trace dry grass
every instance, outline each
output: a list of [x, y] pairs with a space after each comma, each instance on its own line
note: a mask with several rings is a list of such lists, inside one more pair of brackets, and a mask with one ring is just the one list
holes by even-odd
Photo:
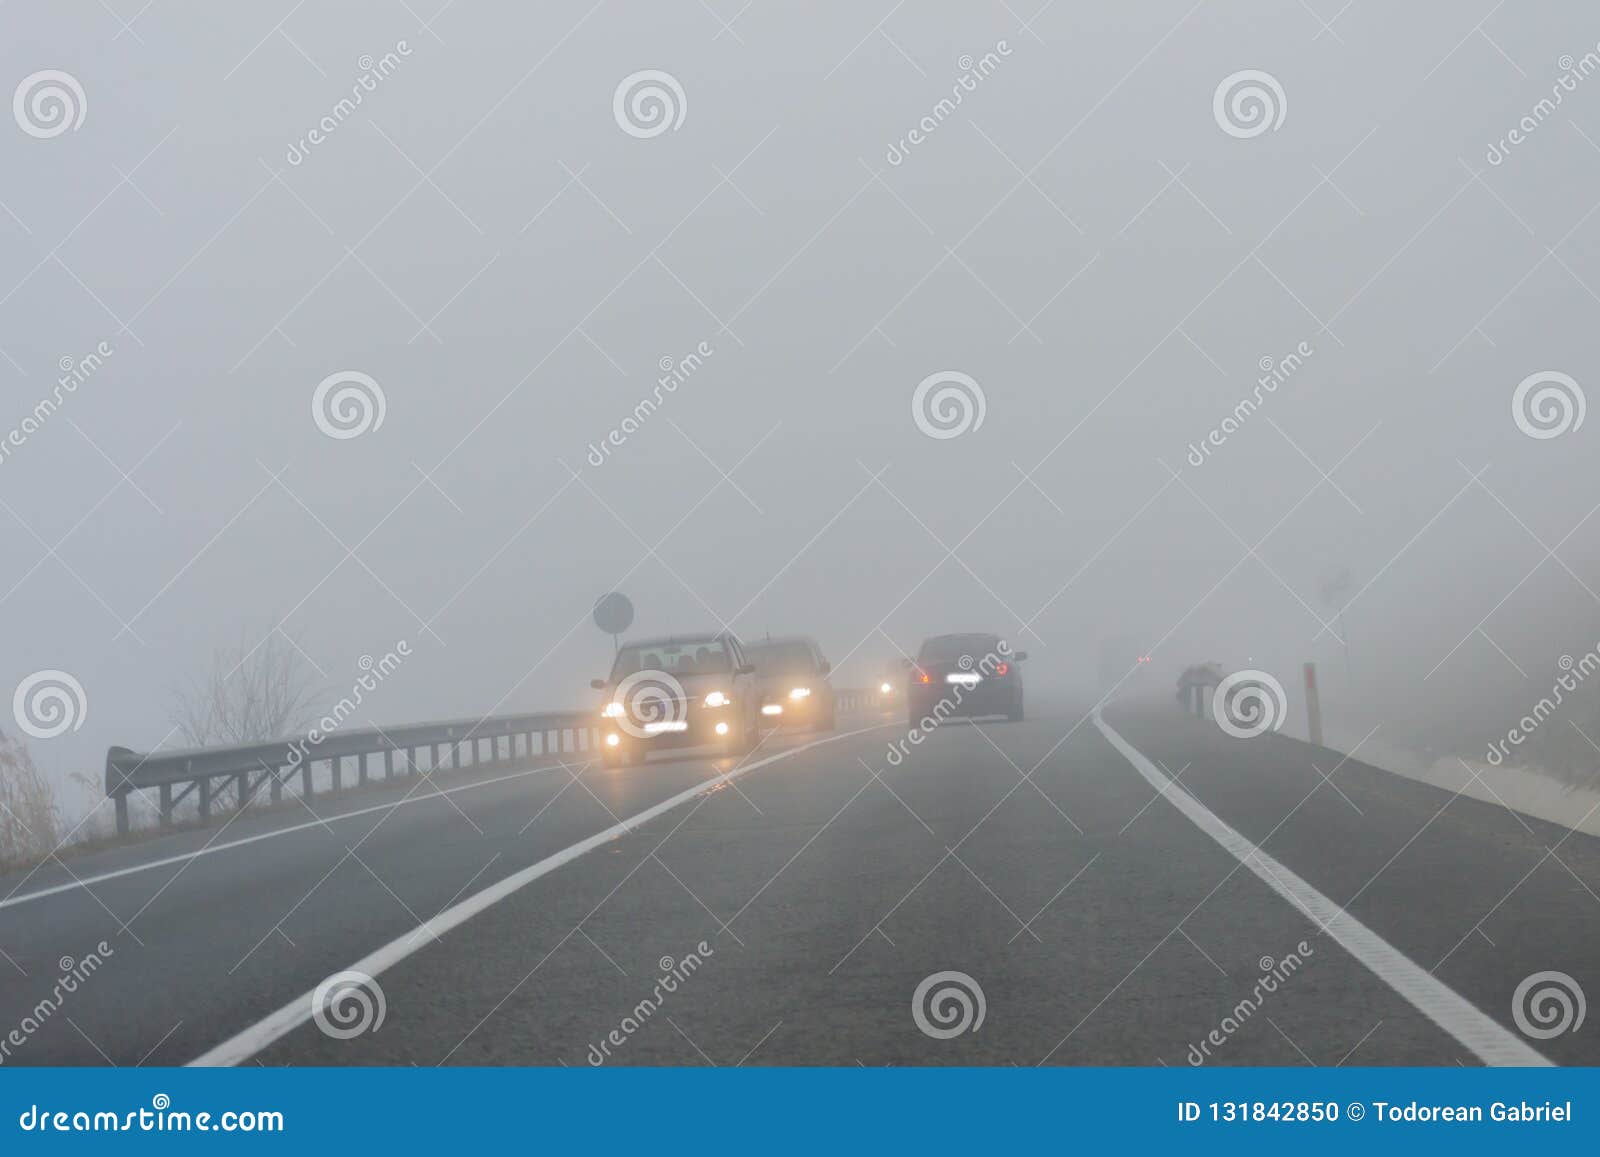
[[0, 866], [31, 864], [49, 856], [60, 841], [60, 818], [53, 790], [36, 767], [25, 744], [0, 733]]

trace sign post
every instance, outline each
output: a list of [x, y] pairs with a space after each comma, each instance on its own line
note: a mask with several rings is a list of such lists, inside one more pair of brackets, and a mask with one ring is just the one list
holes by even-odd
[[593, 615], [594, 620], [599, 629], [613, 636], [614, 652], [620, 649], [619, 636], [632, 624], [634, 617], [634, 609], [630, 600], [623, 594], [613, 591], [601, 597], [596, 603]]

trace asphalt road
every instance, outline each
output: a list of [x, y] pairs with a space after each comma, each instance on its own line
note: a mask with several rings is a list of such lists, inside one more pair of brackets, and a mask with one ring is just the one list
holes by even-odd
[[[585, 765], [475, 774], [317, 798], [315, 808], [254, 815], [0, 879], [0, 1040], [13, 1025], [31, 1024], [6, 1064], [176, 1064], [203, 1057], [261, 1064], [1189, 1064], [1202, 1046], [1210, 1064], [1478, 1064], [1485, 1055], [1427, 993], [1467, 1009], [1489, 1033], [1559, 1064], [1600, 1064], [1600, 1023], [1533, 1040], [1513, 1020], [1513, 993], [1525, 976], [1553, 969], [1600, 993], [1600, 840], [1414, 782], [1275, 734], [1238, 741], [1165, 705], [1107, 710], [1104, 724], [1180, 785], [1160, 792], [1081, 709], [1034, 715], [1021, 724], [949, 722], [890, 760], [904, 724], [843, 719], [837, 736], [772, 736], [733, 779], [734, 761], [682, 758], [617, 770]], [[329, 1035], [307, 1015], [318, 982], [380, 952], [383, 1023], [350, 1038]], [[946, 1037], [919, 1028], [912, 997], [925, 978], [953, 970], [982, 990], [982, 1025]], [[113, 950], [98, 971], [40, 1018], [65, 956], [79, 962], [102, 940]], [[1177, 802], [1181, 791], [1262, 854], [1245, 864]], [[551, 858], [683, 793], [685, 800], [556, 864]], [[1280, 875], [1349, 910], [1334, 921], [1287, 894]], [[1282, 978], [1260, 993], [1263, 970]]]

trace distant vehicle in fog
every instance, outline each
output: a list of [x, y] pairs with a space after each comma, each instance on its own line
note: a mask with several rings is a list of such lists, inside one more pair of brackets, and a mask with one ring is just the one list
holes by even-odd
[[662, 637], [625, 643], [619, 650], [608, 678], [592, 680], [591, 686], [602, 692], [600, 740], [603, 760], [609, 767], [640, 760], [652, 749], [713, 745], [725, 753], [742, 753], [753, 749], [759, 739], [759, 690], [755, 670], [738, 639], [725, 632]]
[[835, 697], [829, 676], [831, 665], [814, 639], [807, 637], [789, 637], [769, 640], [749, 646], [748, 655], [755, 665], [763, 720], [774, 725], [788, 724], [833, 731], [836, 719]]
[[873, 685], [877, 698], [878, 709], [884, 711], [895, 711], [904, 701], [907, 678], [906, 664], [904, 660], [897, 660], [883, 669], [881, 676]]
[[1027, 656], [1026, 652], [1014, 652], [999, 635], [979, 633], [937, 635], [924, 641], [914, 662], [908, 661], [909, 676], [906, 691], [908, 721], [914, 726], [923, 718], [958, 716], [972, 717], [1002, 715], [1014, 722], [1024, 719], [1024, 693], [1019, 665]]

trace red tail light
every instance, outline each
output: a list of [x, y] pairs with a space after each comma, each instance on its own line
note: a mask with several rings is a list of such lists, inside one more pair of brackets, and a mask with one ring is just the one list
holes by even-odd
[[922, 684], [927, 684], [931, 682], [931, 676], [925, 671], [918, 670], [917, 675], [917, 681]]
[[1007, 662], [1000, 662], [997, 666], [995, 672], [996, 676], [1004, 676], [1008, 674], [1009, 666]]

